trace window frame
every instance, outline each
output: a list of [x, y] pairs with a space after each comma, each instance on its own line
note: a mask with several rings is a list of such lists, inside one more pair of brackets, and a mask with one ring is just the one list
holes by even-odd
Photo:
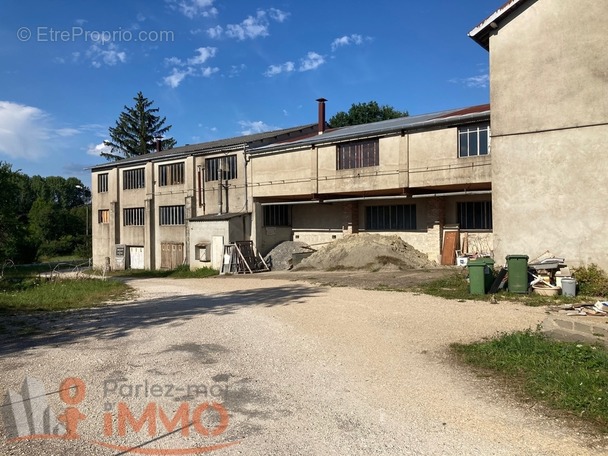
[[145, 226], [145, 207], [133, 207], [131, 208], [123, 208], [123, 226], [127, 227], [128, 226]]
[[159, 206], [159, 226], [180, 226], [185, 225], [185, 205], [172, 205], [168, 206]]
[[99, 173], [97, 176], [97, 192], [100, 193], [107, 193], [109, 188], [109, 173]]
[[355, 169], [379, 166], [379, 157], [380, 153], [379, 138], [373, 138], [362, 140], [336, 144], [336, 170], [340, 170]]
[[275, 205], [271, 205], [263, 206], [263, 215], [264, 227], [292, 227], [292, 206], [287, 204], [279, 204]]
[[[485, 156], [490, 155], [490, 126], [489, 122], [458, 126], [458, 158], [464, 158]], [[474, 145], [474, 151], [471, 150]]]
[[205, 182], [209, 182], [218, 181], [219, 164], [221, 160], [225, 160], [225, 164], [227, 168], [223, 170], [223, 181], [238, 179], [238, 162], [236, 153], [228, 156], [206, 158], [204, 163], [205, 175]]
[[183, 185], [185, 182], [185, 162], [180, 162], [178, 163], [174, 163], [159, 165], [158, 174], [159, 179], [158, 180], [160, 187], [176, 185]]
[[108, 209], [99, 209], [98, 212], [98, 224], [109, 224], [110, 222], [110, 210]]
[[456, 211], [457, 221], [461, 230], [468, 231], [493, 231], [492, 200], [484, 200], [482, 201], [465, 201], [457, 202], [456, 207]]
[[417, 204], [388, 204], [386, 205], [371, 205], [365, 207], [365, 229], [369, 231], [417, 231]]
[[123, 170], [123, 190], [133, 190], [138, 189], [145, 188], [145, 170], [144, 166], [139, 168], [127, 169]]

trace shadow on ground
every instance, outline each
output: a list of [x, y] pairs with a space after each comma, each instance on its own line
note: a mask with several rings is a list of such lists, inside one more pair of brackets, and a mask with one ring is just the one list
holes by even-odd
[[254, 306], [262, 306], [269, 307], [301, 303], [305, 299], [321, 293], [323, 289], [297, 284], [258, 289], [248, 289], [208, 295], [203, 294], [149, 299], [126, 304], [117, 304], [89, 309], [64, 312], [50, 312], [22, 315], [3, 315], [2, 324], [5, 333], [0, 335], [0, 356], [19, 351], [27, 348], [75, 343], [82, 338], [91, 337], [110, 340], [126, 337], [134, 329], [143, 330], [147, 328], [170, 324], [176, 326], [197, 316], [205, 314], [229, 315], [242, 308]]

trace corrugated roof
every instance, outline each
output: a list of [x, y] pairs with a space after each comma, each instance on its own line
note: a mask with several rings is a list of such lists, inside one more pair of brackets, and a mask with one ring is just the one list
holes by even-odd
[[485, 118], [489, 119], [490, 105], [486, 104], [471, 107], [448, 110], [427, 114], [404, 117], [377, 122], [340, 128], [326, 132], [320, 135], [287, 143], [281, 142], [266, 146], [250, 149], [251, 154], [281, 151], [308, 146], [342, 142], [358, 138], [373, 137], [419, 129], [430, 128], [434, 126], [461, 123], [467, 121], [477, 121]]
[[498, 27], [502, 21], [503, 21], [521, 6], [529, 0], [509, 0], [496, 11], [467, 34], [480, 45], [487, 50], [489, 50], [489, 39], [492, 31]]
[[316, 131], [318, 124], [314, 123], [295, 127], [223, 139], [214, 141], [183, 146], [143, 155], [142, 156], [132, 157], [114, 162], [110, 162], [93, 166], [92, 170], [108, 168], [117, 166], [121, 167], [143, 162], [166, 159], [166, 160], [178, 158], [195, 154], [203, 154], [216, 152], [223, 149], [231, 149], [245, 146], [252, 147], [259, 146], [273, 139], [282, 140], [288, 139], [291, 134], [295, 137], [300, 137], [312, 131]]

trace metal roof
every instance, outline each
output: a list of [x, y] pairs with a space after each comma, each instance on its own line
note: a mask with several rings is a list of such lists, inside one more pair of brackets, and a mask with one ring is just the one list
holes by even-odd
[[490, 104], [448, 110], [427, 114], [403, 117], [384, 121], [339, 128], [334, 130], [330, 130], [320, 135], [286, 143], [281, 142], [266, 146], [250, 148], [249, 152], [253, 155], [274, 152], [280, 152], [310, 146], [315, 146], [326, 144], [337, 143], [360, 138], [385, 136], [413, 130], [426, 129], [441, 126], [471, 122], [489, 119], [490, 113]]
[[274, 140], [287, 140], [291, 137], [301, 137], [314, 131], [316, 132], [317, 123], [306, 125], [236, 137], [178, 147], [161, 151], [124, 159], [117, 161], [96, 165], [91, 168], [93, 171], [103, 169], [128, 166], [142, 162], [161, 160], [169, 160], [192, 155], [207, 154], [225, 150], [231, 150], [241, 148], [245, 146], [252, 147], [259, 146]]
[[468, 35], [480, 45], [487, 50], [489, 50], [489, 38], [493, 31], [509, 16], [520, 7], [528, 1], [526, 0], [509, 0], [495, 12], [468, 33]]

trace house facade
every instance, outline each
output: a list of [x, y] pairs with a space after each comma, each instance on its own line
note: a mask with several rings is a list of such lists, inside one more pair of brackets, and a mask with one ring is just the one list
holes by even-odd
[[[435, 261], [441, 261], [446, 231], [453, 231], [458, 238], [457, 245], [468, 244], [468, 250], [492, 253], [492, 227], [489, 104], [467, 108], [342, 128], [297, 141], [250, 149], [248, 170], [254, 209], [252, 238], [260, 250], [266, 252], [284, 240], [298, 240], [317, 248], [346, 234], [362, 232], [388, 234], [396, 234]], [[453, 253], [445, 261], [453, 265]]]
[[608, 12], [608, 3], [591, 0], [570, 1], [556, 0], [511, 0], [468, 34], [490, 53], [490, 86], [492, 137], [492, 194], [494, 237], [494, 249], [497, 261], [509, 254], [525, 253], [533, 258], [547, 251], [566, 259], [571, 266], [593, 263], [608, 270], [608, 238], [605, 231], [608, 208], [608, 162], [605, 157], [608, 134], [608, 57], [605, 48], [607, 32], [600, 19]]
[[207, 266], [220, 255], [224, 243], [249, 238], [251, 229], [251, 207], [249, 201], [245, 154], [246, 149], [317, 133], [317, 123], [300, 127], [180, 147], [92, 167], [93, 263], [96, 268], [117, 269], [171, 269], [187, 263], [193, 268]]

